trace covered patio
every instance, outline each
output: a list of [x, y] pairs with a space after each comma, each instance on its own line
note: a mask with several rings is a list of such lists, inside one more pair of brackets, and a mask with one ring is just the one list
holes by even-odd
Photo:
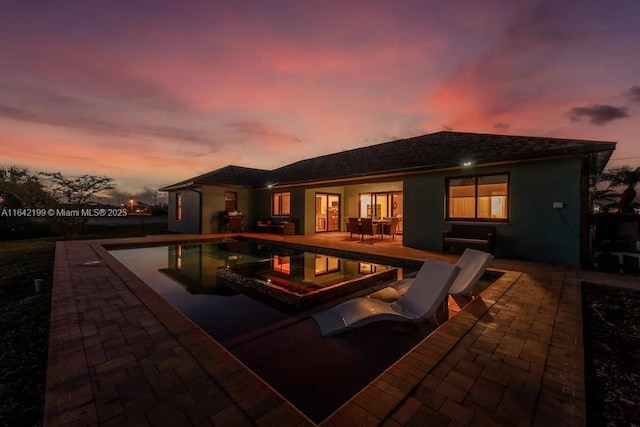
[[304, 234], [309, 235], [330, 233], [338, 231], [346, 231], [348, 227], [348, 218], [369, 218], [381, 220], [385, 218], [398, 218], [397, 233], [402, 235], [403, 229], [403, 182], [395, 180], [389, 181], [372, 180], [368, 182], [356, 183], [342, 183], [338, 182], [334, 185], [305, 189], [304, 193], [305, 203], [305, 225]]
[[[53, 293], [46, 403], [45, 425], [197, 425], [202, 426], [275, 425], [315, 425], [227, 351], [109, 255], [102, 245], [117, 243], [154, 244], [203, 241], [220, 235], [176, 235], [105, 241], [78, 241], [58, 242]], [[430, 425], [541, 425], [554, 424], [581, 425], [585, 423], [585, 398], [582, 335], [581, 281], [585, 275], [572, 267], [499, 259], [489, 267], [506, 271], [504, 276], [320, 424], [326, 426], [395, 426], [426, 422]], [[455, 262], [457, 255], [426, 252], [401, 246], [398, 241], [348, 240], [343, 232], [310, 236], [283, 236], [245, 233], [249, 237], [421, 260], [427, 257]], [[589, 278], [605, 284], [611, 278], [602, 275]], [[82, 262], [100, 260], [97, 267], [85, 267]]]

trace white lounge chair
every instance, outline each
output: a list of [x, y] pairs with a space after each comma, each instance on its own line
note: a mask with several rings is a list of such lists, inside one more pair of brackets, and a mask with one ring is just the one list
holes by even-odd
[[418, 321], [432, 317], [446, 296], [453, 282], [460, 271], [460, 267], [448, 263], [427, 259], [403, 297], [392, 303], [387, 303], [378, 299], [363, 297], [352, 299], [327, 310], [311, 315], [319, 327], [323, 336], [333, 335], [377, 321], [388, 320], [405, 322], [406, 321]]
[[[492, 254], [474, 249], [467, 248], [461, 256], [456, 264], [461, 269], [450, 289], [448, 294], [455, 295], [465, 295], [470, 293], [477, 283], [494, 257]], [[415, 278], [408, 278], [397, 281], [393, 283], [388, 287], [380, 290], [369, 295], [370, 298], [380, 299], [387, 302], [391, 302], [397, 300], [403, 296], [411, 285], [418, 277], [420, 273], [419, 271]]]

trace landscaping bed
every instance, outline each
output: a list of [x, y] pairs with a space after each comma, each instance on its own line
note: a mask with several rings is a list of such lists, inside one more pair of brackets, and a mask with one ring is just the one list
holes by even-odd
[[585, 360], [585, 371], [587, 414], [587, 425], [598, 426], [640, 426], [640, 290], [631, 290], [583, 283], [583, 313]]

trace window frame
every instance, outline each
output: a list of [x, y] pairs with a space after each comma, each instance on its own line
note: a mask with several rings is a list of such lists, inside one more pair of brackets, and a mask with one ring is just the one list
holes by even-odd
[[[291, 191], [283, 191], [281, 192], [276, 192], [272, 193], [271, 202], [272, 200], [272, 216], [278, 216], [287, 217], [291, 215]], [[284, 194], [287, 194], [289, 198], [289, 212], [285, 213], [282, 212], [282, 202]], [[278, 213], [276, 213], [276, 195], [280, 195], [278, 206]]]
[[[510, 172], [500, 172], [496, 173], [491, 173], [468, 175], [463, 175], [446, 177], [445, 182], [445, 221], [476, 222], [506, 223], [510, 222], [511, 216], [510, 210], [511, 206], [510, 202], [511, 196], [510, 197], [511, 183]], [[506, 176], [506, 182], [507, 186], [505, 200], [506, 208], [505, 206], [506, 218], [478, 218], [478, 178], [494, 176], [502, 176], [502, 175]], [[474, 179], [474, 217], [450, 217], [450, 181], [461, 178]]]

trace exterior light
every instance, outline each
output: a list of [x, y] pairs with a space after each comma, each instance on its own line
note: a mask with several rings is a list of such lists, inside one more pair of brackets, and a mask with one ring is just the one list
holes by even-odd
[[463, 161], [463, 166], [466, 167], [471, 166], [472, 162], [470, 161], [465, 161], [464, 163]]

